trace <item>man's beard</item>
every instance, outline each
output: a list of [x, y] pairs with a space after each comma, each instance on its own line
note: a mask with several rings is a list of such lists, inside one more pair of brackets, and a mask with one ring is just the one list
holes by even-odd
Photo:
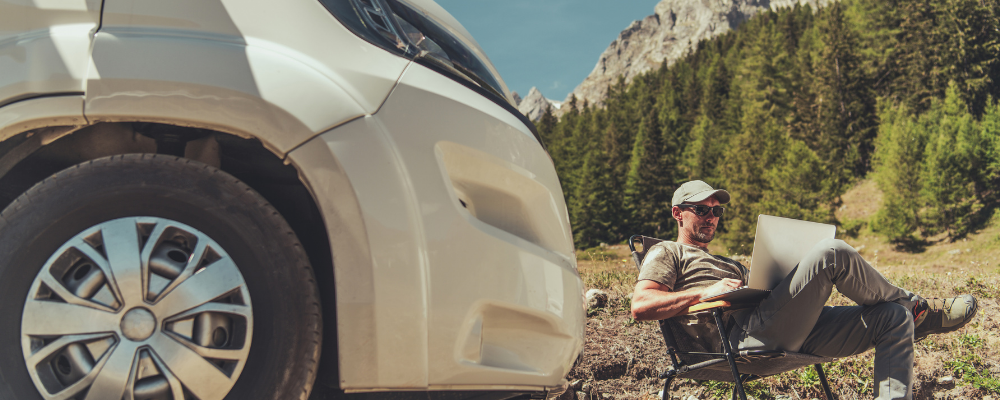
[[708, 233], [701, 232], [701, 228], [707, 227], [705, 226], [701, 226], [694, 230], [693, 240], [701, 243], [705, 243], [705, 244], [709, 243], [714, 239], [714, 235], [716, 231], [715, 227], [710, 225], [706, 225], [710, 227], [714, 228]]

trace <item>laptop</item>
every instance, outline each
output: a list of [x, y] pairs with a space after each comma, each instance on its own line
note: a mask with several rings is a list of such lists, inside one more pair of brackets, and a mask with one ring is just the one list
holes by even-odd
[[727, 301], [731, 303], [742, 303], [757, 302], [768, 296], [771, 290], [789, 274], [817, 243], [825, 239], [834, 238], [837, 229], [834, 225], [811, 222], [762, 214], [758, 216], [758, 220], [748, 281], [745, 286], [701, 299], [702, 302], [717, 301]]

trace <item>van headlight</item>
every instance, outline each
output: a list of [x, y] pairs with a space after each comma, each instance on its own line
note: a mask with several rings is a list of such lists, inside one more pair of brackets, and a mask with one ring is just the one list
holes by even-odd
[[380, 47], [472, 84], [509, 103], [505, 88], [488, 64], [466, 43], [448, 29], [447, 25], [437, 20], [431, 15], [408, 3], [404, 0], [319, 0], [340, 22], [357, 35]]

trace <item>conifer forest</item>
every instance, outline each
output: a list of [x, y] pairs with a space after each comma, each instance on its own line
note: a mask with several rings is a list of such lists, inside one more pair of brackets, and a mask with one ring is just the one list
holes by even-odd
[[677, 226], [670, 214], [671, 195], [680, 182], [698, 178], [733, 194], [716, 238], [733, 254], [749, 254], [758, 213], [837, 224], [848, 229], [854, 221], [837, 221], [834, 215], [843, 193], [860, 179], [872, 178], [884, 194], [878, 213], [867, 223], [871, 229], [903, 247], [933, 236], [954, 240], [982, 228], [993, 217], [1000, 199], [1000, 17], [1000, 0], [841, 0], [818, 10], [804, 5], [758, 15], [730, 32], [698, 44], [697, 50], [672, 64], [611, 86], [604, 105], [581, 104], [572, 99], [561, 107], [571, 107], [559, 120], [549, 110], [536, 125], [552, 157], [562, 182], [578, 249], [625, 241], [632, 233], [675, 239]]

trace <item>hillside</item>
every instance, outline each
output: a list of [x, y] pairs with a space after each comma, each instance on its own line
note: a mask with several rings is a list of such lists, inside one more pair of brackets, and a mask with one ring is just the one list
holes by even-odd
[[[1000, 217], [992, 224], [960, 241], [933, 241], [919, 251], [905, 251], [869, 232], [862, 222], [853, 236], [842, 230], [838, 235], [857, 248], [869, 261], [892, 281], [927, 297], [949, 297], [963, 293], [972, 293], [980, 300], [981, 308], [973, 322], [957, 332], [934, 336], [917, 344], [915, 399], [1000, 399], [1000, 338], [995, 335], [1000, 325]], [[653, 323], [632, 321], [628, 312], [636, 271], [625, 245], [578, 252], [580, 271], [587, 289], [598, 288], [609, 292], [608, 306], [590, 310], [587, 327], [587, 339], [584, 362], [570, 372], [570, 379], [596, 393], [615, 399], [654, 399], [663, 383], [655, 377], [669, 365], [657, 326]], [[836, 361], [825, 366], [833, 390], [842, 400], [870, 398], [872, 391], [872, 351], [861, 355]], [[750, 395], [757, 399], [799, 399], [822, 398], [821, 389], [810, 371], [799, 370], [764, 379], [750, 384]], [[838, 217], [846, 221], [863, 221], [873, 216], [881, 194], [871, 181], [862, 181], [844, 194]], [[693, 381], [681, 379], [674, 383], [671, 393], [674, 399], [729, 399], [730, 384], [699, 384]], [[849, 301], [834, 292], [829, 305], [848, 305]], [[709, 246], [715, 251], [721, 251], [721, 245]]]
[[872, 229], [895, 243], [917, 248], [942, 239], [959, 240], [989, 221], [1000, 203], [1000, 108], [1000, 38], [1000, 0], [842, 0], [817, 10], [806, 5], [761, 12], [730, 31], [698, 44], [697, 50], [659, 68], [610, 85], [602, 108], [571, 99], [558, 110], [566, 112], [558, 119], [552, 111], [542, 114], [536, 126], [554, 161], [568, 205], [576, 245], [584, 249], [602, 243], [621, 243], [632, 233], [671, 237], [676, 231], [665, 205], [678, 184], [695, 178], [726, 189], [742, 200], [728, 209], [718, 240], [733, 252], [747, 252], [752, 241], [757, 214], [781, 215], [819, 222], [841, 223], [836, 214], [843, 194], [852, 183], [870, 176], [887, 195], [870, 221]]

